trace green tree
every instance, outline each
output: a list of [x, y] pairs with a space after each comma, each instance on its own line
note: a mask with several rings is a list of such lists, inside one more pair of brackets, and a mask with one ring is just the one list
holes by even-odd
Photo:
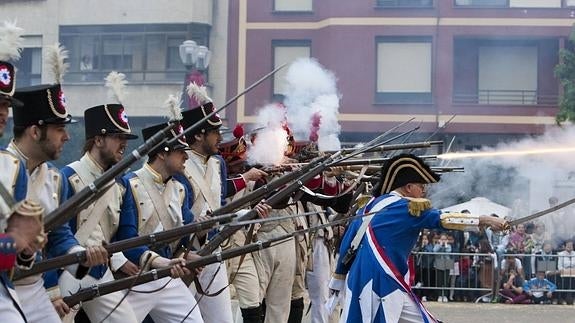
[[565, 48], [560, 50], [559, 55], [559, 63], [555, 68], [555, 76], [559, 79], [564, 91], [560, 101], [559, 111], [556, 117], [557, 122], [570, 121], [575, 121], [575, 53], [573, 49], [575, 46], [575, 29], [573, 29], [570, 35], [568, 44]]

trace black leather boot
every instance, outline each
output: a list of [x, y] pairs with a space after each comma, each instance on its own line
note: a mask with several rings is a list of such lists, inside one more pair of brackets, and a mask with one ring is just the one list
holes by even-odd
[[289, 319], [288, 318], [288, 323], [301, 323], [303, 318], [304, 306], [304, 300], [303, 298], [299, 298], [291, 301]]
[[242, 316], [243, 320], [244, 323], [263, 323], [263, 312], [261, 304], [260, 306], [251, 308], [241, 309]]

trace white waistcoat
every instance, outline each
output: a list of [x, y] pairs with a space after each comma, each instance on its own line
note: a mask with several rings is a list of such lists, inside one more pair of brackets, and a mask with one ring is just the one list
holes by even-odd
[[[95, 202], [93, 203], [84, 210], [78, 214], [76, 232], [86, 223], [90, 216], [99, 216], [99, 222], [89, 229], [89, 234], [79, 236], [77, 233], [76, 237], [81, 245], [88, 246], [101, 245], [103, 241], [110, 242], [111, 237], [113, 237], [118, 229], [120, 210], [123, 192], [121, 185], [114, 183], [112, 187], [106, 191], [104, 195], [99, 198], [106, 202], [106, 209], [98, 208], [105, 213], [100, 215], [93, 214]], [[103, 171], [86, 153], [80, 160], [67, 165], [77, 172], [68, 178], [72, 191], [78, 193], [88, 185], [102, 175]], [[86, 178], [81, 177], [86, 175]]]
[[221, 199], [222, 185], [224, 185], [221, 180], [221, 167], [219, 158], [211, 156], [206, 162], [204, 157], [190, 151], [188, 153], [189, 158], [185, 164], [185, 176], [191, 184], [193, 189], [193, 202], [191, 209], [194, 216], [201, 216], [205, 215], [207, 211], [213, 211], [221, 206]]

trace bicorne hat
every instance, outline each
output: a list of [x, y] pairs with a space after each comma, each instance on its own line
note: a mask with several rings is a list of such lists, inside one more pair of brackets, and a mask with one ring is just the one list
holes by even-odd
[[380, 182], [374, 187], [374, 195], [379, 195], [386, 194], [409, 183], [418, 183], [427, 184], [439, 182], [440, 175], [436, 173], [421, 159], [411, 154], [401, 154], [388, 160], [382, 165]]
[[108, 104], [97, 106], [87, 109], [84, 113], [86, 139], [89, 139], [99, 135], [116, 134], [123, 135], [127, 140], [136, 139], [139, 137], [132, 133], [124, 107], [120, 104]]

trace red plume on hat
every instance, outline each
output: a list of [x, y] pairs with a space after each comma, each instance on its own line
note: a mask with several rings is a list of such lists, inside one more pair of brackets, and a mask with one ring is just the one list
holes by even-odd
[[244, 132], [243, 125], [238, 123], [235, 127], [232, 133], [234, 137], [238, 139], [244, 136]]
[[310, 141], [314, 143], [318, 141], [319, 135], [318, 133], [320, 128], [321, 120], [321, 116], [319, 112], [315, 112], [312, 116], [312, 120], [309, 138]]

